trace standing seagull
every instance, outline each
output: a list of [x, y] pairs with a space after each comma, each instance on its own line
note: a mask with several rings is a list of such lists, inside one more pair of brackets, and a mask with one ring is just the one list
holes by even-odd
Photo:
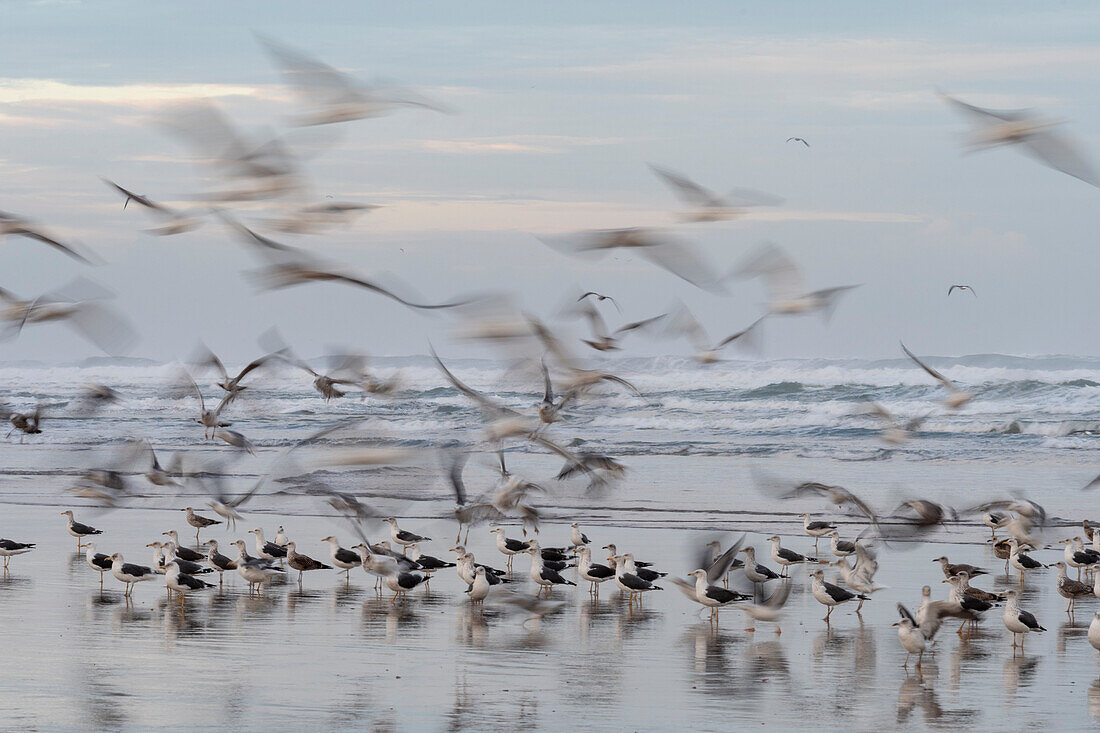
[[112, 567], [112, 573], [115, 577], [126, 585], [123, 597], [131, 597], [134, 584], [138, 582], [154, 580], [157, 574], [150, 567], [133, 564], [125, 563], [121, 553], [115, 553], [111, 555]]
[[191, 507], [187, 507], [184, 511], [186, 512], [186, 520], [190, 526], [196, 528], [196, 544], [200, 544], [199, 535], [201, 529], [222, 523], [221, 521], [212, 519], [199, 515], [195, 514]]
[[[1007, 595], [1007, 601], [1003, 617], [1006, 628], [1013, 633], [1013, 641], [1012, 645], [1014, 649], [1018, 646], [1022, 649], [1024, 638], [1028, 632], [1043, 632], [1047, 630], [1040, 626], [1034, 615], [1027, 611], [1020, 609], [1017, 590], [1008, 590]], [[1017, 646], [1016, 639], [1017, 634], [1021, 636], [1020, 644]]]
[[186, 595], [192, 591], [201, 590], [214, 587], [213, 585], [192, 576], [183, 573], [180, 568], [178, 562], [170, 562], [166, 567], [166, 587], [177, 593], [180, 605], [182, 606]]
[[755, 548], [750, 546], [740, 551], [746, 555], [744, 570], [746, 576], [754, 585], [754, 590], [758, 584], [763, 584], [781, 577], [772, 570], [756, 561]]
[[364, 562], [360, 554], [344, 548], [340, 547], [337, 539], [333, 536], [328, 536], [320, 541], [329, 543], [330, 547], [330, 556], [334, 564], [337, 568], [345, 570], [346, 578], [346, 582], [350, 583], [350, 570], [358, 566]]
[[286, 544], [287, 554], [287, 563], [291, 569], [298, 570], [298, 583], [301, 590], [303, 579], [303, 573], [307, 571], [326, 569], [332, 569], [332, 566], [326, 565], [310, 557], [300, 554], [296, 552], [296, 545], [293, 541]]
[[836, 526], [824, 521], [812, 521], [810, 513], [804, 513], [798, 516], [804, 520], [804, 529], [807, 534], [815, 538], [815, 554], [818, 550], [818, 544], [820, 537], [827, 535], [836, 530]]
[[976, 292], [971, 286], [962, 284], [954, 284], [949, 287], [947, 294], [950, 296], [954, 290], [967, 291], [971, 292], [973, 296], [977, 297]]
[[535, 582], [539, 586], [538, 595], [544, 590], [550, 591], [554, 585], [575, 585], [577, 584], [564, 578], [557, 571], [545, 566], [540, 549], [535, 546], [528, 548], [525, 552], [531, 556], [531, 564], [530, 575]]
[[571, 542], [573, 547], [578, 548], [590, 544], [590, 540], [584, 533], [580, 531], [578, 522], [574, 522], [570, 525], [571, 529]]
[[212, 539], [203, 543], [208, 547], [207, 562], [219, 575], [219, 587], [221, 587], [224, 579], [224, 572], [237, 569], [236, 563], [232, 560], [218, 551], [218, 542]]
[[695, 588], [696, 600], [711, 610], [711, 621], [716, 624], [718, 619], [718, 610], [722, 607], [738, 601], [751, 600], [751, 597], [717, 586], [708, 583], [707, 573], [706, 569], [698, 569], [689, 574], [696, 578]]
[[912, 653], [919, 653], [916, 667], [920, 669], [928, 638], [918, 625], [912, 614], [899, 602], [898, 609], [902, 619], [892, 625], [898, 627], [898, 636], [901, 644], [907, 653], [906, 659], [902, 667], [907, 668]]
[[1096, 650], [1100, 651], [1100, 611], [1096, 611], [1088, 629], [1087, 637], [1090, 644]]
[[0, 557], [4, 557], [3, 564], [3, 569], [8, 570], [10, 559], [13, 556], [27, 553], [33, 550], [35, 543], [22, 543], [7, 539], [0, 539]]
[[577, 572], [579, 577], [591, 583], [590, 594], [598, 599], [600, 584], [615, 577], [616, 573], [611, 567], [591, 562], [591, 549], [586, 546], [582, 546], [577, 549]]
[[408, 546], [422, 542], [431, 540], [431, 538], [418, 535], [399, 528], [395, 518], [386, 518], [381, 521], [389, 524], [391, 528], [391, 539], [396, 543], [402, 546], [404, 552]]
[[772, 536], [766, 540], [772, 542], [772, 557], [782, 568], [782, 576], [785, 577], [789, 574], [789, 566], [805, 563], [806, 561], [818, 562], [817, 558], [810, 558], [802, 555], [794, 551], [781, 546], [781, 540], [779, 536]]
[[96, 553], [94, 543], [89, 542], [85, 544], [86, 552], [86, 562], [91, 568], [99, 573], [101, 590], [103, 586], [103, 574], [108, 571], [112, 570], [113, 563], [111, 557], [102, 553]]
[[812, 584], [812, 593], [815, 599], [822, 604], [828, 607], [827, 615], [822, 619], [828, 622], [834, 607], [842, 603], [857, 599], [869, 601], [870, 597], [863, 594], [856, 594], [825, 581], [823, 570], [818, 569], [811, 574]]
[[67, 529], [70, 534], [77, 538], [77, 553], [83, 546], [81, 539], [86, 536], [102, 534], [102, 531], [81, 523], [75, 521], [72, 510], [67, 510], [61, 513], [63, 516], [67, 516]]
[[615, 579], [620, 590], [628, 594], [629, 606], [632, 610], [636, 598], [640, 604], [641, 594], [655, 590], [664, 590], [657, 586], [633, 573], [627, 571], [628, 565], [624, 556], [614, 556], [616, 574]]

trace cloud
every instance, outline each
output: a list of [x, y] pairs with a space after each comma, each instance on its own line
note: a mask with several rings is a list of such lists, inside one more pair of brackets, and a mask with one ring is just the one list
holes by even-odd
[[77, 85], [53, 79], [24, 79], [0, 78], [0, 104], [55, 103], [123, 105], [160, 104], [167, 102], [194, 99], [238, 96], [271, 99], [273, 88], [251, 85], [177, 83], [149, 83], [106, 85]]
[[400, 140], [393, 142], [352, 146], [364, 150], [411, 151], [452, 154], [554, 154], [581, 147], [615, 145], [625, 142], [627, 138], [611, 137], [592, 137], [557, 135], [522, 134], [514, 135], [465, 138]]

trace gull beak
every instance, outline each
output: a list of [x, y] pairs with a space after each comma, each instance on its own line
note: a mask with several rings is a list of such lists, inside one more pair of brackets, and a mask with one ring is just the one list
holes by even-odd
[[900, 626], [900, 621], [894, 623], [890, 625], [892, 626]]

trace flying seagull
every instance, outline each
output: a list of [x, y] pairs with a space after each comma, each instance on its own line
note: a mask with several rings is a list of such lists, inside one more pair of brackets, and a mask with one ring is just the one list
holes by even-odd
[[770, 194], [743, 188], [732, 189], [728, 195], [721, 196], [701, 186], [682, 174], [653, 164], [649, 164], [650, 169], [663, 180], [672, 190], [674, 194], [694, 209], [682, 215], [682, 220], [688, 222], [709, 222], [729, 220], [744, 214], [751, 206], [771, 206], [783, 204], [783, 199]]
[[953, 291], [957, 289], [961, 291], [970, 291], [976, 298], [976, 291], [972, 287], [968, 285], [957, 284], [950, 286], [947, 294], [950, 296]]
[[1024, 151], [1047, 166], [1095, 186], [1100, 186], [1100, 177], [1089, 161], [1071, 140], [1054, 129], [1061, 121], [1039, 117], [1033, 110], [990, 110], [971, 105], [941, 92], [940, 96], [955, 108], [978, 122], [980, 127], [973, 132], [970, 138], [972, 146], [978, 150], [1002, 145], [1021, 144]]
[[809, 143], [804, 139], [800, 137], [790, 137], [785, 141], [789, 143], [789, 142], [793, 141], [802, 143], [805, 147], [810, 147]]

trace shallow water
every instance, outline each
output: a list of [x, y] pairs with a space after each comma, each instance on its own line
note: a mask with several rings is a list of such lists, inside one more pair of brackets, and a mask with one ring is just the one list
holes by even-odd
[[[344, 416], [365, 416], [355, 432], [326, 437], [330, 445], [369, 443], [421, 447], [474, 443], [482, 437], [477, 414], [420, 359], [382, 364], [407, 378], [407, 390], [392, 401], [322, 400], [298, 374], [265, 376], [232, 410], [231, 419], [258, 446], [254, 457], [205, 441], [193, 420], [196, 400], [167, 394], [168, 367], [0, 368], [0, 402], [21, 406], [45, 401], [44, 434], [0, 443], [0, 536], [40, 543], [0, 579], [0, 728], [324, 729], [431, 730], [612, 730], [729, 729], [761, 724], [843, 730], [926, 728], [1013, 729], [1094, 725], [1100, 720], [1100, 660], [1085, 638], [1096, 600], [1083, 600], [1071, 621], [1049, 570], [1028, 578], [1023, 603], [1049, 630], [1016, 655], [996, 610], [968, 640], [941, 630], [936, 654], [906, 668], [894, 627], [897, 601], [916, 609], [923, 583], [947, 596], [935, 556], [981, 565], [994, 573], [974, 583], [990, 590], [1009, 586], [974, 514], [932, 532], [926, 544], [893, 546], [880, 552], [879, 591], [859, 616], [842, 606], [827, 626], [802, 570], [796, 572], [778, 636], [770, 623], [748, 632], [741, 611], [724, 609], [718, 629], [669, 583], [632, 611], [608, 585], [594, 604], [583, 589], [554, 589], [565, 609], [530, 624], [498, 606], [472, 610], [453, 571], [444, 571], [401, 606], [375, 594], [371, 577], [321, 572], [250, 598], [240, 577], [227, 574], [225, 587], [169, 605], [161, 582], [140, 583], [129, 605], [109, 574], [102, 592], [58, 514], [65, 507], [104, 531], [98, 548], [146, 565], [152, 558], [145, 545], [172, 528], [194, 541], [180, 509], [209, 499], [196, 484], [170, 491], [151, 486], [130, 467], [131, 494], [113, 511], [99, 510], [65, 492], [83, 470], [111, 467], [129, 437], [147, 437], [165, 463], [175, 453], [194, 465], [216, 458], [232, 493], [244, 491], [293, 443]], [[959, 508], [1022, 494], [1043, 504], [1054, 519], [1044, 541], [1071, 537], [1096, 500], [1080, 488], [1095, 476], [1100, 407], [1100, 362], [1076, 357], [1030, 359], [990, 356], [935, 362], [980, 395], [959, 413], [945, 414], [936, 402], [941, 396], [908, 362], [807, 361], [719, 365], [710, 371], [668, 360], [624, 360], [614, 366], [641, 386], [647, 401], [611, 394], [581, 406], [550, 434], [576, 449], [607, 451], [626, 462], [627, 474], [604, 493], [588, 493], [583, 481], [553, 482], [561, 461], [517, 446], [508, 452], [509, 468], [549, 489], [537, 497], [544, 545], [564, 544], [570, 521], [578, 520], [597, 546], [610, 542], [675, 574], [694, 570], [696, 549], [712, 538], [727, 543], [744, 531], [769, 565], [764, 537], [777, 533], [798, 552], [813, 549], [796, 514], [807, 510], [837, 523], [848, 540], [865, 525], [818, 498], [783, 502], [763, 488], [762, 472], [790, 486], [807, 479], [846, 486], [884, 514], [913, 496], [940, 501]], [[437, 454], [425, 449], [410, 465], [313, 474], [434, 540], [424, 551], [443, 557], [453, 541], [453, 497]], [[260, 525], [272, 536], [281, 523], [302, 552], [323, 560], [329, 551], [319, 538], [335, 533], [347, 547], [354, 535], [323, 501], [290, 482], [275, 481], [241, 509], [247, 518], [236, 533], [212, 532], [224, 545]], [[904, 418], [931, 412], [927, 432], [900, 447], [886, 447], [860, 405], [878, 399]], [[93, 419], [76, 418], [66, 403], [88, 382], [109, 382], [126, 399]], [[464, 477], [472, 497], [494, 486], [493, 454], [473, 454]], [[491, 387], [502, 371], [499, 365], [461, 361], [454, 368], [477, 387]], [[541, 394], [518, 378], [496, 396], [525, 413]], [[468, 545], [483, 563], [504, 564], [484, 526], [473, 529]], [[516, 581], [527, 580], [528, 559], [516, 559]], [[1035, 552], [1045, 563], [1061, 559], [1060, 550]]]
[[[762, 724], [794, 729], [812, 720], [828, 729], [865, 730], [906, 727], [994, 729], [1054, 725], [1066, 729], [1100, 722], [1100, 660], [1085, 638], [1095, 601], [1082, 601], [1072, 622], [1054, 590], [1052, 570], [1027, 578], [1023, 602], [1050, 631], [1028, 639], [1025, 654], [1013, 656], [1010, 637], [994, 610], [970, 639], [959, 639], [949, 623], [919, 671], [900, 667], [905, 657], [892, 627], [897, 600], [916, 608], [921, 583], [933, 584], [936, 598], [946, 595], [941, 572], [931, 558], [945, 552], [955, 561], [970, 561], [994, 572], [974, 585], [998, 590], [1013, 585], [985, 545], [932, 543], [882, 555], [879, 581], [890, 586], [865, 605], [860, 619], [849, 606], [839, 608], [827, 626], [800, 570], [796, 573], [779, 634], [766, 622], [747, 632], [743, 613], [724, 609], [716, 631], [694, 605], [667, 584], [632, 612], [607, 585], [595, 604], [583, 589], [554, 589], [554, 597], [568, 602], [566, 609], [531, 624], [490, 604], [483, 612], [471, 608], [453, 571], [442, 571], [428, 594], [415, 590], [404, 606], [375, 595], [370, 578], [357, 570], [348, 585], [332, 570], [308, 574], [303, 593], [295, 583], [269, 587], [261, 598], [249, 598], [242, 579], [226, 574], [226, 586], [189, 597], [183, 610], [166, 601], [161, 582], [138, 584], [132, 605], [122, 602], [119, 583], [108, 575], [102, 592], [53, 507], [5, 505], [2, 520], [9, 533], [41, 543], [34, 553], [16, 558], [0, 585], [0, 628], [4, 629], [5, 663], [0, 666], [0, 719], [10, 728], [302, 729], [305, 725], [389, 730], [584, 729], [669, 730], [688, 726], [707, 731]], [[148, 562], [143, 545], [168, 528], [187, 529], [179, 512], [138, 509], [83, 517], [103, 528], [99, 549], [124, 551], [129, 561]], [[688, 549], [715, 534], [593, 525], [584, 529], [598, 545], [610, 540], [673, 571], [689, 569]], [[263, 518], [266, 527], [281, 521], [309, 554], [325, 556], [319, 539], [335, 529], [329, 517]], [[485, 529], [478, 528], [469, 539], [480, 560], [504, 565]], [[564, 541], [567, 529], [544, 527], [543, 544]], [[786, 540], [796, 550], [813, 549], [805, 536]], [[527, 560], [517, 558], [515, 578], [526, 579]], [[447, 528], [409, 520], [409, 527]]]

